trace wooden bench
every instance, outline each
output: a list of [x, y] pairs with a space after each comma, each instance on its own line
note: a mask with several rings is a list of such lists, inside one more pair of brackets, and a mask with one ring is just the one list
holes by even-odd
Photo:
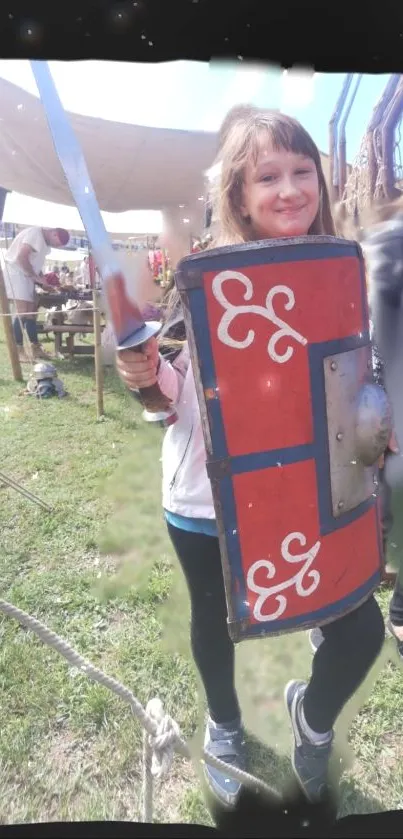
[[[94, 329], [93, 325], [75, 325], [71, 324], [55, 325], [38, 325], [38, 332], [41, 334], [54, 334], [55, 344], [55, 353], [66, 353], [72, 356], [79, 354], [85, 355], [94, 354], [94, 346], [77, 346], [74, 342], [76, 335], [85, 334], [94, 334]], [[63, 335], [66, 335], [66, 343], [63, 347]], [[106, 327], [101, 324], [102, 331]]]

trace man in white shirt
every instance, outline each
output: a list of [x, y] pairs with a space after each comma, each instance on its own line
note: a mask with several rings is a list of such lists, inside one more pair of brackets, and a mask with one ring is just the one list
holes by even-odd
[[[52, 247], [57, 248], [66, 246], [69, 240], [69, 233], [61, 228], [54, 229], [35, 227], [28, 227], [20, 232], [14, 239], [5, 256], [4, 276], [7, 295], [14, 308], [16, 316], [13, 322], [14, 333], [21, 361], [28, 362], [33, 359], [49, 357], [38, 342], [38, 336], [36, 318], [35, 285], [39, 285], [47, 289], [47, 285], [41, 274], [45, 259]], [[23, 335], [22, 326], [26, 330], [31, 346], [32, 353], [30, 359], [25, 355], [23, 347]]]
[[89, 262], [89, 258], [87, 255], [76, 269], [74, 277], [74, 284], [76, 288], [84, 289], [89, 288], [91, 284], [90, 281]]

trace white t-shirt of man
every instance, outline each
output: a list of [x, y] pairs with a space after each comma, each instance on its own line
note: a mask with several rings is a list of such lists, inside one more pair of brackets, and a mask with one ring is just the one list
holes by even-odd
[[28, 258], [34, 272], [37, 274], [42, 270], [45, 259], [51, 249], [46, 242], [41, 228], [35, 227], [28, 227], [20, 232], [15, 238], [5, 254], [5, 266], [4, 276], [7, 294], [10, 300], [16, 299], [17, 300], [33, 301], [35, 292], [35, 284], [32, 278], [26, 275], [17, 260], [22, 246], [27, 243], [33, 249]]

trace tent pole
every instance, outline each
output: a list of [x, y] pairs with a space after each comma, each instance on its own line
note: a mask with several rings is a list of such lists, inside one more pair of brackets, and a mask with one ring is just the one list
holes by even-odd
[[23, 376], [16, 343], [15, 340], [10, 312], [9, 301], [7, 296], [2, 268], [0, 266], [0, 313], [3, 317], [2, 318], [5, 337], [12, 369], [13, 375], [15, 381], [23, 381]]
[[[19, 358], [17, 346], [15, 340], [10, 313], [9, 301], [7, 296], [2, 268], [0, 266], [0, 315], [2, 315], [3, 325], [5, 337], [12, 369], [13, 375], [15, 381], [24, 381], [21, 366]], [[0, 223], [3, 218], [6, 198], [10, 191], [0, 186]]]
[[103, 370], [102, 355], [101, 332], [100, 298], [99, 290], [94, 288], [93, 293], [93, 300], [94, 312], [93, 316], [94, 332], [94, 344], [95, 366], [96, 389], [97, 397], [97, 420], [99, 420], [103, 417], [104, 413], [103, 386]]
[[93, 307], [94, 348], [95, 379], [96, 383], [97, 415], [97, 420], [100, 420], [104, 415], [104, 401], [103, 397], [104, 375], [102, 356], [102, 341], [101, 318], [100, 308], [101, 300], [101, 295], [99, 290], [96, 285], [96, 264], [90, 248], [88, 247], [89, 270], [90, 284], [92, 289]]

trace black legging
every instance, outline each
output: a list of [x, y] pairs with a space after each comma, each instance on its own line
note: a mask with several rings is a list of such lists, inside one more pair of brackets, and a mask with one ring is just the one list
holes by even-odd
[[[187, 581], [191, 603], [191, 641], [193, 656], [204, 686], [210, 715], [216, 723], [226, 723], [234, 720], [241, 715], [234, 682], [234, 646], [229, 636], [226, 619], [227, 612], [218, 538], [179, 529], [168, 524], [169, 534]], [[330, 730], [343, 707], [360, 685], [380, 652], [384, 639], [384, 624], [381, 612], [375, 599], [372, 595], [366, 602], [351, 613], [322, 628], [324, 640], [314, 657], [311, 678], [304, 698], [304, 712], [308, 724], [315, 732], [322, 733]]]
[[22, 327], [24, 327], [27, 333], [30, 342], [34, 344], [38, 343], [38, 329], [37, 327], [36, 314], [31, 316], [14, 317], [13, 324], [13, 330], [17, 346], [21, 348], [23, 347], [23, 334]]

